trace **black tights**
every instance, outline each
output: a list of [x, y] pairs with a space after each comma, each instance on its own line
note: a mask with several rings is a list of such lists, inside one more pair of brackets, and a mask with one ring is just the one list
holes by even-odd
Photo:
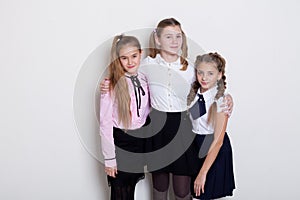
[[136, 185], [125, 185], [123, 186], [111, 184], [111, 200], [134, 200], [135, 186]]
[[[179, 197], [182, 198], [186, 197], [190, 192], [190, 183], [191, 179], [189, 176], [175, 175], [171, 174], [172, 177], [174, 194]], [[169, 173], [160, 172], [156, 173], [157, 172], [153, 173], [152, 174], [153, 187], [160, 192], [164, 192], [168, 190], [169, 186]]]

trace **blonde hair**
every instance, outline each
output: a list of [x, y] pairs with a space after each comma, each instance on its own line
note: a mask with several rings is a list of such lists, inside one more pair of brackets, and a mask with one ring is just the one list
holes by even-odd
[[111, 51], [110, 63], [109, 68], [110, 90], [114, 92], [115, 99], [118, 105], [118, 121], [124, 125], [126, 130], [131, 124], [130, 99], [127, 81], [125, 75], [125, 70], [122, 65], [119, 59], [119, 53], [121, 49], [128, 46], [132, 47], [137, 47], [141, 54], [141, 46], [137, 38], [133, 36], [118, 35], [114, 37], [112, 44]]
[[155, 35], [156, 33], [157, 37], [160, 37], [162, 32], [164, 28], [171, 26], [179, 26], [180, 30], [181, 30], [182, 36], [183, 41], [181, 49], [182, 53], [180, 56], [180, 62], [182, 65], [182, 66], [181, 70], [185, 71], [186, 70], [188, 65], [188, 61], [186, 59], [188, 55], [188, 51], [187, 42], [186, 36], [181, 27], [181, 25], [176, 19], [172, 18], [166, 18], [158, 23], [157, 28], [151, 33], [149, 43], [149, 56], [153, 58], [155, 58], [157, 54], [160, 54], [160, 50], [157, 46], [155, 40]]
[[[222, 75], [221, 79], [217, 81], [217, 93], [215, 97], [215, 100], [217, 100], [221, 97], [225, 95], [224, 94], [226, 88], [226, 84], [225, 67], [226, 62], [224, 58], [216, 52], [214, 53], [210, 53], [202, 55], [198, 55], [196, 58], [195, 65], [195, 74], [197, 78], [197, 66], [204, 62], [209, 63], [214, 63], [217, 69]], [[198, 81], [199, 80], [195, 80], [191, 87], [190, 91], [187, 98], [187, 103], [189, 106], [194, 99], [197, 93], [197, 92], [201, 86]], [[210, 124], [214, 125], [214, 119], [217, 112], [217, 106], [215, 101], [211, 106], [208, 112], [208, 124]]]

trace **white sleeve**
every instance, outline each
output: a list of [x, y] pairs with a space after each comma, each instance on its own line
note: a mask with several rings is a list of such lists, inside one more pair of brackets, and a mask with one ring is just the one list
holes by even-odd
[[224, 98], [225, 97], [220, 97], [217, 101], [216, 99], [215, 101], [217, 105], [217, 110], [218, 114], [220, 111], [221, 113], [223, 109], [225, 109], [220, 106], [225, 103], [223, 102]]

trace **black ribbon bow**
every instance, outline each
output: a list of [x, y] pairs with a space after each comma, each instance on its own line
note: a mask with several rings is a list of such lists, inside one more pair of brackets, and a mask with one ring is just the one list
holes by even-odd
[[136, 97], [137, 113], [138, 117], [140, 117], [139, 112], [139, 110], [141, 106], [141, 92], [144, 97], [145, 93], [145, 92], [141, 85], [141, 84], [138, 78], [138, 75], [134, 76], [128, 76], [126, 77], [130, 78], [134, 87], [135, 97]]

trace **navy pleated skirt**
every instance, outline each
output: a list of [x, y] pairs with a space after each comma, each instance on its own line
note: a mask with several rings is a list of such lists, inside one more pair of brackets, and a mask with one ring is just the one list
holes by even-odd
[[204, 162], [210, 145], [213, 140], [213, 135], [197, 135], [196, 139], [199, 150], [198, 162], [201, 162], [197, 173], [192, 176], [191, 186], [191, 190], [193, 197], [199, 199], [204, 200], [215, 199], [227, 196], [232, 196], [235, 188], [235, 184], [233, 164], [233, 156], [232, 149], [229, 137], [226, 132], [225, 134], [223, 144], [214, 162], [208, 172], [206, 179], [204, 191], [200, 196], [195, 196], [194, 189], [194, 182], [199, 172], [201, 167]]

